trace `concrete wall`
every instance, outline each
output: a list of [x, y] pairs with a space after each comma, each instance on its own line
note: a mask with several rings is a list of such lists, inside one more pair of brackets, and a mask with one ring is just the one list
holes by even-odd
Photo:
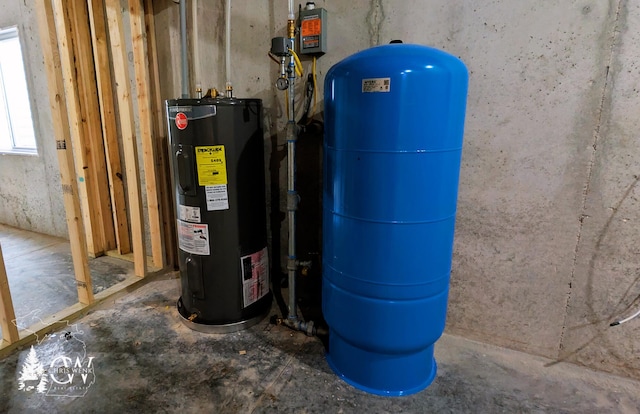
[[[359, 50], [394, 39], [435, 46], [461, 57], [468, 65], [471, 74], [448, 323], [448, 331], [471, 338], [640, 379], [640, 360], [636, 357], [640, 320], [609, 329], [609, 322], [635, 311], [640, 295], [638, 245], [640, 149], [636, 136], [639, 125], [640, 6], [623, 0], [587, 0], [531, 2], [496, 1], [471, 3], [463, 0], [400, 1], [356, 0], [350, 2], [318, 1], [329, 13], [329, 53], [317, 62], [320, 81], [331, 65]], [[67, 236], [50, 116], [45, 95], [47, 89], [33, 7], [28, 1], [1, 0], [0, 27], [19, 25], [29, 83], [39, 156], [0, 155], [0, 222], [49, 234]], [[285, 34], [286, 2], [233, 1], [233, 82], [237, 97], [261, 97], [265, 105], [265, 144], [270, 191], [274, 191], [273, 212], [284, 211], [283, 96], [272, 87], [278, 69], [266, 56], [271, 37]], [[224, 1], [199, 0], [200, 83], [206, 86], [224, 86]], [[157, 31], [165, 99], [180, 94], [178, 19], [178, 6], [171, 0], [155, 0]], [[286, 236], [286, 226], [277, 215], [271, 222], [276, 241]], [[319, 222], [307, 232], [318, 234]]]
[[60, 183], [55, 141], [52, 136], [52, 124], [47, 95], [48, 91], [47, 81], [42, 54], [39, 43], [39, 35], [33, 3], [20, 0], [0, 0], [0, 27], [18, 26], [27, 77], [27, 82], [31, 95], [31, 107], [38, 150], [38, 155], [0, 154], [0, 223], [61, 237], [68, 237]]
[[[638, 59], [640, 55], [640, 6], [621, 0], [600, 1], [586, 0], [532, 2], [441, 0], [420, 1], [356, 0], [348, 2], [318, 1], [329, 12], [329, 53], [318, 61], [320, 80], [332, 64], [359, 50], [396, 39], [438, 47], [464, 59], [470, 71], [470, 86], [448, 321], [449, 332], [563, 361], [572, 361], [603, 370], [640, 378], [640, 361], [636, 356], [640, 320], [609, 329], [608, 323], [640, 306], [638, 229], [639, 213], [640, 145], [636, 137], [640, 122]], [[285, 34], [287, 2], [233, 1], [232, 14], [233, 81], [237, 96], [263, 98], [268, 129], [265, 144], [272, 169], [282, 165], [283, 123], [283, 97], [272, 88], [277, 68], [266, 56], [271, 37]], [[223, 1], [200, 2], [200, 44], [203, 86], [224, 86], [223, 23]], [[158, 3], [158, 37], [165, 78], [164, 97], [176, 97], [180, 92], [177, 33], [177, 6], [170, 0]], [[268, 187], [282, 193], [286, 183], [279, 167], [280, 183]], [[284, 222], [279, 230], [281, 238], [287, 232]]]

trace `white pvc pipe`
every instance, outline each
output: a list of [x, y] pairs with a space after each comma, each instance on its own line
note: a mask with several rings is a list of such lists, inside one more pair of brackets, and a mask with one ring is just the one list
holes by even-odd
[[288, 20], [295, 20], [294, 2], [293, 0], [289, 0], [288, 5], [289, 3], [288, 10]]
[[225, 32], [226, 49], [225, 53], [226, 53], [225, 59], [226, 67], [226, 89], [228, 90], [232, 86], [231, 79], [231, 23], [231, 0], [226, 0], [226, 34]]

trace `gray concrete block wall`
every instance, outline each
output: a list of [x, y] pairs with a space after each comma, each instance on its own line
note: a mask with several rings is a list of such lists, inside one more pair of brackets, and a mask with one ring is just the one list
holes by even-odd
[[48, 98], [49, 91], [40, 44], [38, 29], [36, 25], [35, 5], [21, 0], [0, 0], [0, 28], [18, 26], [28, 86], [31, 96], [31, 109], [38, 150], [38, 155], [0, 154], [0, 222], [24, 229], [67, 238], [67, 228], [59, 176], [59, 170]]

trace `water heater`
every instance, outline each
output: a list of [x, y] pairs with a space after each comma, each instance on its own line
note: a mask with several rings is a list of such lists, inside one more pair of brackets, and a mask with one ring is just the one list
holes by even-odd
[[435, 376], [434, 344], [444, 331], [451, 263], [468, 78], [466, 67], [458, 58], [429, 47], [399, 43], [375, 47], [358, 53], [334, 65], [327, 74], [324, 86], [325, 116], [323, 212], [323, 312], [330, 329], [327, 359], [332, 369], [348, 383], [374, 394], [395, 396], [415, 393], [429, 385]]
[[194, 329], [206, 332], [223, 333], [240, 330], [260, 321], [270, 308], [272, 297], [269, 286], [269, 267], [267, 246], [263, 129], [262, 124], [262, 102], [257, 99], [207, 98], [169, 100], [166, 104], [175, 199], [182, 295], [178, 302], [178, 309], [185, 324]]

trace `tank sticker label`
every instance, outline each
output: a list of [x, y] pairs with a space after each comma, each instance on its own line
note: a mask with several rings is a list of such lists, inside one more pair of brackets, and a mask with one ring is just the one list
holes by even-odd
[[200, 255], [210, 255], [208, 224], [201, 224], [189, 223], [181, 220], [177, 220], [179, 248], [188, 253]]
[[362, 93], [385, 92], [390, 92], [390, 78], [389, 77], [385, 78], [378, 78], [362, 79]]
[[266, 247], [260, 251], [253, 254], [241, 257], [241, 262], [243, 289], [243, 307], [247, 307], [265, 296], [269, 291], [269, 279], [268, 252]]
[[225, 150], [223, 145], [218, 145], [216, 146], [199, 146], [195, 147], [198, 178], [199, 186], [208, 186], [227, 185], [227, 176]]
[[186, 115], [182, 112], [178, 112], [175, 117], [175, 121], [176, 127], [180, 130], [184, 130], [188, 125], [188, 119]]
[[206, 197], [207, 211], [224, 210], [229, 209], [229, 203], [228, 199], [227, 184], [219, 185], [205, 186], [205, 193]]
[[201, 219], [200, 208], [198, 207], [179, 205], [178, 216], [179, 219], [184, 221], [196, 223], [200, 223]]

